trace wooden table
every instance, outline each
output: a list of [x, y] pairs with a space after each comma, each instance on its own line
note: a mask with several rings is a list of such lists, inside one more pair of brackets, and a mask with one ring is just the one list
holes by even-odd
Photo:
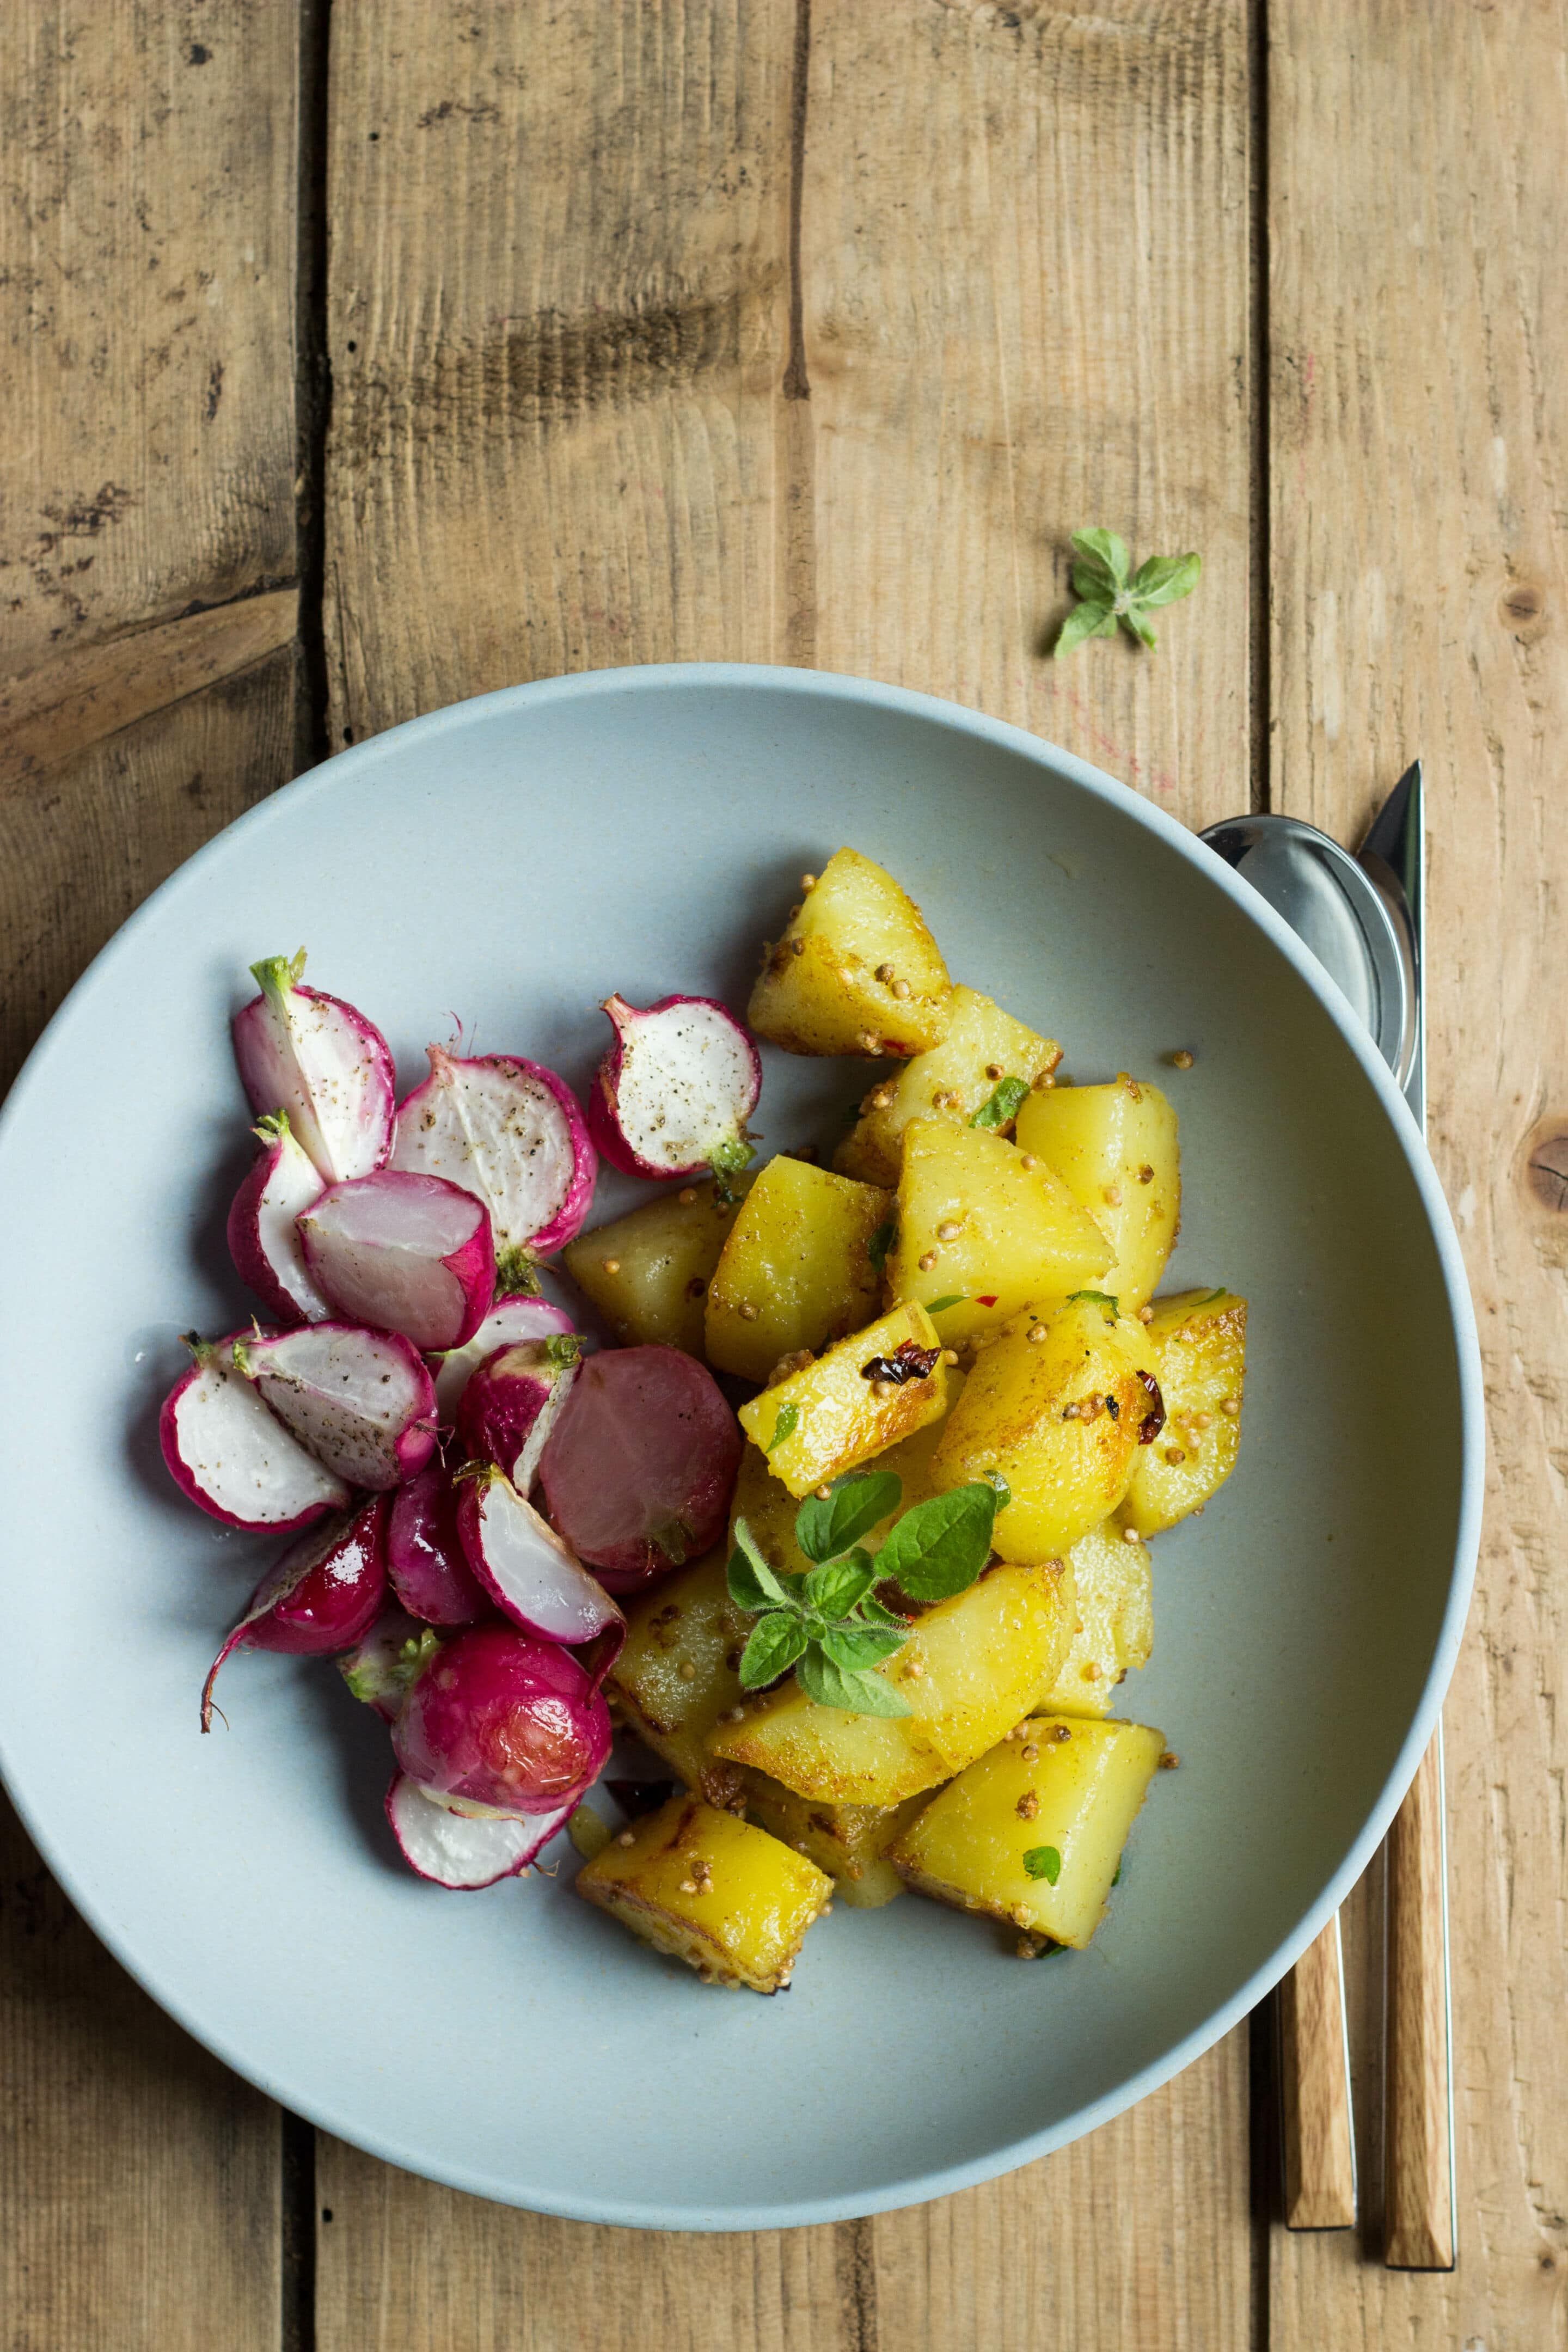
[[[1376, 1874], [1347, 1916], [1366, 2237], [1286, 2234], [1264, 2146], [1266, 2020], [1093, 2138], [1019, 2174], [930, 2207], [836, 2228], [718, 2240], [602, 2231], [489, 2207], [395, 2172], [284, 2116], [183, 2037], [106, 1958], [11, 1826], [0, 1881], [0, 2339], [8, 2352], [576, 2352], [624, 2343], [763, 2352], [1143, 2352], [1562, 2346], [1568, 2242], [1562, 1507], [1568, 1370], [1568, 1043], [1563, 994], [1568, 856], [1568, 241], [1561, 217], [1568, 19], [1538, 0], [14, 0], [0, 15], [5, 406], [0, 738], [6, 1076], [91, 952], [197, 843], [318, 756], [420, 711], [508, 681], [605, 664], [717, 657], [815, 664], [949, 694], [1085, 753], [1195, 825], [1253, 801], [1352, 835], [1414, 753], [1426, 759], [1432, 827], [1432, 1143], [1469, 1255], [1492, 1399], [1492, 1503], [1479, 1597], [1448, 1710], [1461, 2262], [1452, 2277], [1392, 2275], [1377, 2262]], [[1065, 608], [1067, 533], [1097, 521], [1147, 552], [1202, 550], [1202, 591], [1165, 617], [1158, 655], [1098, 644], [1055, 667], [1040, 649]]]

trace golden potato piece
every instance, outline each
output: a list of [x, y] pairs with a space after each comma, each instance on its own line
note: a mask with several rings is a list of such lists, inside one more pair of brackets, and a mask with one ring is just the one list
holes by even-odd
[[1174, 1242], [1181, 1211], [1177, 1115], [1160, 1088], [1122, 1073], [1111, 1085], [1062, 1087], [1032, 1093], [1018, 1111], [1016, 1139], [1020, 1151], [1037, 1156], [1061, 1178], [1080, 1207], [1094, 1218], [1116, 1253], [1112, 1264], [1096, 1278], [1098, 1287], [1117, 1297], [1123, 1313], [1136, 1312], [1153, 1294]]
[[1153, 1626], [1151, 1560], [1147, 1549], [1113, 1520], [1105, 1520], [1079, 1540], [1068, 1552], [1077, 1599], [1077, 1626], [1069, 1651], [1058, 1674], [1037, 1699], [1035, 1711], [1099, 1717], [1108, 1713], [1117, 1687], [1129, 1670], [1145, 1665], [1152, 1651]]
[[[999, 1087], [1006, 1089], [997, 1108], [1005, 1109], [1007, 1094], [1053, 1070], [1061, 1058], [1061, 1046], [1019, 1023], [986, 997], [961, 984], [952, 990], [947, 1032], [940, 1045], [878, 1077], [863, 1100], [858, 1122], [835, 1155], [835, 1167], [849, 1176], [884, 1186], [897, 1186], [901, 1170], [903, 1134], [913, 1118], [934, 1119], [963, 1129], [997, 1100]], [[986, 1120], [992, 1132], [1011, 1133], [1014, 1118], [1009, 1115]]]
[[899, 1192], [898, 1236], [887, 1266], [888, 1297], [921, 1300], [946, 1345], [956, 1347], [1000, 1327], [1026, 1305], [1058, 1299], [1100, 1279], [1112, 1255], [1111, 1245], [1058, 1175], [1042, 1163], [1029, 1168], [1018, 1149], [999, 1136], [922, 1118], [907, 1126]]
[[1120, 1517], [1143, 1536], [1166, 1528], [1201, 1507], [1231, 1474], [1239, 1450], [1247, 1302], [1226, 1289], [1188, 1292], [1158, 1302], [1146, 1333], [1153, 1348], [1167, 1421], [1152, 1444], [1140, 1450]]
[[743, 1699], [737, 1665], [753, 1622], [730, 1601], [726, 1580], [727, 1549], [717, 1549], [664, 1579], [628, 1605], [626, 1641], [606, 1681], [606, 1691], [631, 1728], [676, 1771], [689, 1789], [699, 1786], [708, 1758], [706, 1736], [721, 1717]]
[[861, 855], [846, 847], [835, 854], [768, 955], [751, 998], [746, 1019], [755, 1034], [795, 1054], [912, 1055], [937, 1045], [945, 1031], [950, 983], [944, 961], [917, 908], [890, 875]]
[[734, 1205], [717, 1199], [712, 1182], [703, 1181], [662, 1193], [622, 1217], [579, 1235], [561, 1255], [567, 1272], [623, 1343], [671, 1345], [700, 1358], [703, 1355], [706, 1291], [735, 1218]]
[[1029, 1934], [1079, 1948], [1088, 1945], [1100, 1923], [1127, 1837], [1165, 1748], [1163, 1734], [1136, 1724], [1055, 1717], [1031, 1718], [1025, 1736], [996, 1746], [930, 1802], [892, 1849], [892, 1860], [911, 1886], [940, 1900], [1006, 1921]]
[[743, 1802], [747, 1816], [785, 1843], [805, 1854], [834, 1879], [837, 1894], [852, 1907], [879, 1908], [903, 1891], [903, 1882], [886, 1857], [888, 1849], [928, 1801], [924, 1793], [894, 1807], [841, 1804], [805, 1798], [763, 1773], [733, 1765], [715, 1766], [717, 1773], [735, 1775], [736, 1801]]
[[739, 1409], [741, 1426], [766, 1455], [771, 1472], [796, 1497], [885, 1452], [946, 1412], [946, 1373], [937, 1336], [924, 1309], [912, 1303], [898, 1307]]
[[783, 1358], [813, 1351], [866, 1324], [878, 1310], [881, 1277], [869, 1255], [874, 1236], [891, 1221], [891, 1193], [782, 1155], [760, 1171], [744, 1203], [731, 1221], [706, 1294], [705, 1348], [710, 1364], [752, 1381], [765, 1381]]
[[679, 1795], [622, 1833], [578, 1874], [576, 1890], [658, 1949], [698, 1970], [705, 1981], [773, 1993], [788, 1983], [805, 1936], [832, 1892], [832, 1880], [811, 1861], [763, 1831], [688, 1795]]

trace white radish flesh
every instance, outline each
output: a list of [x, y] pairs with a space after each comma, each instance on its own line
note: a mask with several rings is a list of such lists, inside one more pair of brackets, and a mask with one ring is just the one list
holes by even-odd
[[466, 1458], [494, 1463], [505, 1471], [521, 1495], [527, 1496], [534, 1484], [543, 1450], [576, 1376], [582, 1350], [574, 1335], [520, 1342], [500, 1349], [481, 1365], [466, 1387], [457, 1420], [458, 1441]]
[[264, 1148], [237, 1194], [228, 1220], [227, 1239], [237, 1272], [273, 1316], [285, 1324], [327, 1319], [333, 1310], [308, 1270], [296, 1221], [321, 1197], [322, 1181], [312, 1160], [294, 1138], [286, 1111], [262, 1118], [255, 1130]]
[[447, 1179], [483, 1200], [490, 1214], [498, 1255], [520, 1251], [541, 1258], [559, 1250], [579, 1232], [591, 1205], [596, 1162], [584, 1118], [571, 1092], [555, 1074], [521, 1058], [501, 1055], [459, 1060], [431, 1045], [431, 1076], [398, 1107], [391, 1167]]
[[387, 1160], [396, 1097], [392, 1056], [379, 1031], [352, 1005], [300, 983], [306, 959], [303, 949], [292, 959], [271, 957], [250, 967], [262, 992], [236, 1016], [232, 1033], [239, 1072], [253, 1108], [258, 1115], [284, 1108], [296, 1136], [327, 1185], [370, 1173]]
[[623, 1622], [619, 1609], [555, 1532], [500, 1472], [491, 1469], [465, 1479], [458, 1507], [458, 1530], [471, 1569], [497, 1605], [512, 1622], [548, 1640], [568, 1645], [582, 1643]]
[[310, 1326], [291, 1333], [238, 1337], [232, 1351], [236, 1365], [289, 1430], [326, 1468], [352, 1485], [379, 1492], [395, 1486], [424, 1465], [435, 1447], [434, 1390], [427, 1372], [413, 1344], [397, 1335], [334, 1322]]
[[694, 1174], [706, 1168], [732, 1174], [754, 1156], [743, 1130], [760, 1094], [762, 1071], [758, 1052], [742, 1024], [716, 1000], [675, 995], [642, 1009], [614, 994], [603, 1005], [616, 1032], [589, 1096], [589, 1127], [601, 1151], [626, 1172], [667, 1180]]
[[452, 1426], [466, 1385], [479, 1364], [500, 1349], [516, 1341], [570, 1335], [574, 1328], [571, 1317], [544, 1298], [531, 1295], [509, 1295], [497, 1300], [472, 1338], [463, 1347], [443, 1354], [434, 1370], [437, 1417], [443, 1426]]
[[167, 1467], [184, 1494], [208, 1514], [234, 1528], [278, 1532], [302, 1528], [329, 1509], [342, 1508], [351, 1500], [348, 1485], [300, 1444], [232, 1364], [232, 1349], [242, 1335], [213, 1344], [188, 1339], [195, 1362], [167, 1397], [161, 1415], [160, 1438]]
[[475, 1891], [521, 1873], [570, 1818], [571, 1806], [551, 1813], [519, 1816], [492, 1813], [482, 1815], [454, 1812], [401, 1770], [394, 1779], [384, 1802], [388, 1821], [403, 1857], [419, 1876], [454, 1891]]
[[327, 1190], [298, 1223], [309, 1273], [342, 1318], [404, 1335], [420, 1349], [441, 1352], [465, 1344], [483, 1321], [494, 1297], [495, 1257], [488, 1212], [471, 1193], [440, 1179], [388, 1169]]

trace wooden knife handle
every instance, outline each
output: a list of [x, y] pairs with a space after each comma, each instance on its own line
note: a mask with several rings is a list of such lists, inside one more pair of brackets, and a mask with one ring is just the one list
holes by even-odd
[[1282, 2137], [1286, 2225], [1294, 2231], [1352, 2227], [1356, 2218], [1356, 2187], [1340, 1926], [1337, 1913], [1284, 1979], [1279, 1991], [1281, 2081], [1280, 2124]]
[[1386, 2266], [1404, 2269], [1450, 2270], [1455, 2261], [1450, 2091], [1450, 2066], [1441, 1728], [1423, 1759], [1387, 1840], [1387, 1969], [1386, 1983], [1384, 2189]]

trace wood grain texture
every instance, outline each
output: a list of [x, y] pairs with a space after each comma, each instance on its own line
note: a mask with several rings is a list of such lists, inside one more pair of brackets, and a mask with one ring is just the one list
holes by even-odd
[[[290, 772], [297, 728], [291, 616], [266, 593], [295, 571], [293, 358], [295, 10], [150, 0], [54, 6], [26, 0], [0, 13], [0, 365], [7, 424], [0, 456], [0, 701], [6, 721], [0, 898], [0, 1084], [79, 971], [143, 895], [215, 830]], [[71, 1911], [5, 1807], [0, 1846], [0, 2337], [17, 2352], [195, 2352], [218, 2339], [237, 2352], [276, 2352], [280, 2335], [278, 2112], [208, 2057], [138, 1991]]]
[[1313, 1941], [1279, 1989], [1280, 2132], [1283, 2145], [1284, 2220], [1291, 2230], [1348, 2228], [1356, 2220], [1356, 2172], [1346, 2042], [1347, 2024], [1338, 1916]]
[[[1559, 769], [1568, 711], [1568, 591], [1563, 485], [1568, 467], [1568, 377], [1560, 349], [1568, 306], [1568, 251], [1554, 229], [1568, 43], [1562, 10], [1531, 0], [1507, 9], [1276, 0], [1269, 32], [1274, 804], [1352, 838], [1414, 754], [1425, 760], [1430, 835], [1429, 1132], [1468, 1257], [1490, 1405], [1489, 1511], [1477, 1600], [1447, 1714], [1461, 2260], [1451, 2276], [1396, 2273], [1379, 2264], [1381, 2215], [1369, 2212], [1364, 2252], [1351, 2238], [1274, 2235], [1270, 2309], [1271, 2352], [1337, 2347], [1561, 2346], [1568, 2336], [1568, 2112], [1561, 2096], [1568, 1960], [1563, 1799], [1568, 1732], [1560, 1701], [1566, 1614], [1561, 1532], [1562, 1423], [1568, 1377], [1563, 1221], [1528, 1168], [1531, 1135], [1568, 1108], [1568, 1034], [1561, 912], [1568, 870]], [[1352, 2019], [1376, 2015], [1381, 1969], [1375, 1885], [1348, 1927]]]
[[1449, 2069], [1441, 1749], [1436, 1741], [1424, 1757], [1386, 1841], [1387, 1958], [1385, 2029], [1384, 2260], [1393, 2268], [1449, 2271], [1455, 2257], [1449, 2116]]

